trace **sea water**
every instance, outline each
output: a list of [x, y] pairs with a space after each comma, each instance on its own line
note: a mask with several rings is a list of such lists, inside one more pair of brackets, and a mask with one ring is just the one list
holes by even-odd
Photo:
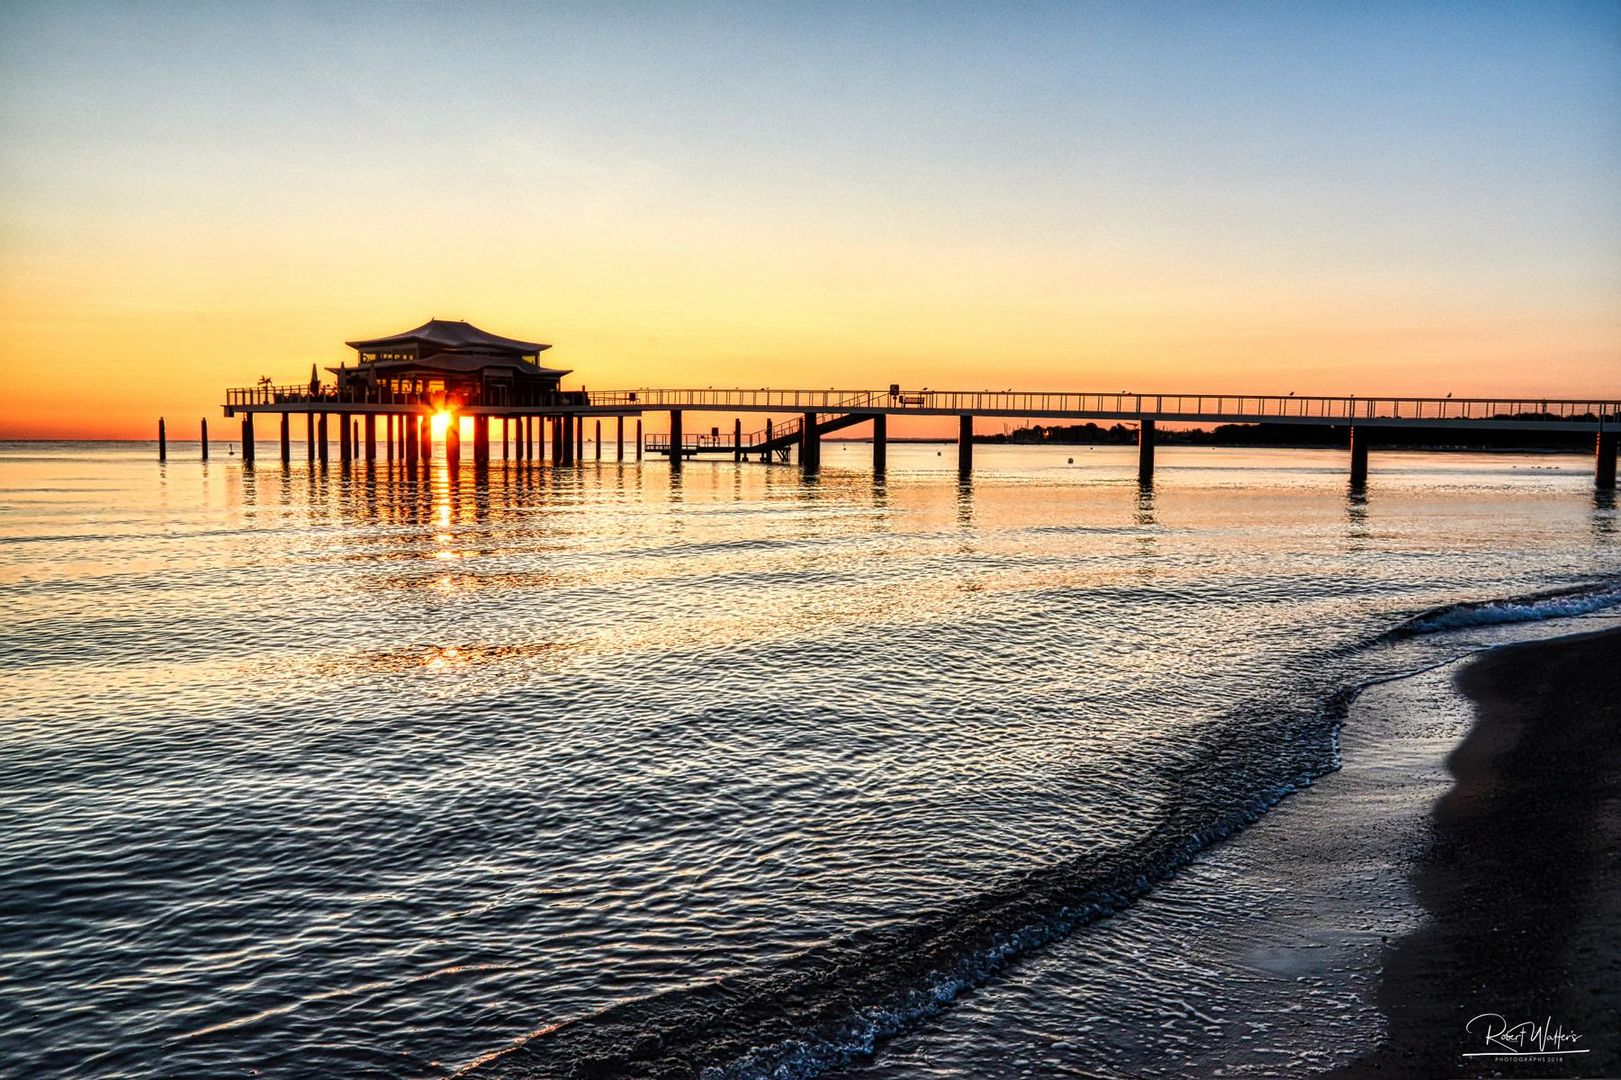
[[[0, 444], [0, 1075], [808, 1076], [833, 1070], [1020, 1072], [1029, 1031], [1073, 1070], [1175, 1073], [1197, 1057], [1154, 1057], [1155, 1032], [1125, 1032], [1104, 1060], [1088, 1050], [1089, 972], [1160, 995], [1188, 985], [1187, 1014], [1217, 1023], [1218, 964], [1184, 930], [1276, 886], [1278, 868], [1193, 862], [1340, 763], [1339, 728], [1357, 686], [1452, 659], [1480, 641], [1467, 630], [1604, 611], [1621, 601], [1621, 550], [1613, 500], [1593, 492], [1590, 460], [1569, 455], [1379, 453], [1365, 494], [1349, 491], [1343, 451], [1161, 448], [1154, 487], [1141, 489], [1127, 448], [979, 446], [972, 482], [958, 483], [952, 447], [893, 444], [887, 478], [873, 479], [866, 445], [828, 442], [819, 477], [757, 463], [587, 460], [580, 465], [282, 467], [264, 443], [257, 468], [173, 442], [166, 465], [142, 444]], [[1153, 888], [1189, 902], [1152, 908], [1151, 934], [1118, 913]], [[1276, 1052], [1310, 1064], [1324, 1048], [1294, 1041]]]

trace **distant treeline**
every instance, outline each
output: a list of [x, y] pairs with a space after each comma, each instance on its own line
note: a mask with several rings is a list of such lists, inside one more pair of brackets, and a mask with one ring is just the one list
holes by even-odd
[[[1428, 448], [1447, 447], [1497, 449], [1591, 450], [1594, 437], [1588, 433], [1523, 430], [1387, 427], [1369, 426], [1359, 429], [1359, 437], [1367, 437], [1369, 445], [1396, 448]], [[1270, 423], [1266, 424], [1222, 424], [1211, 430], [1156, 430], [1155, 441], [1157, 445], [1197, 445], [1247, 447], [1335, 447], [1348, 445], [1348, 430], [1342, 426]], [[1021, 427], [1005, 434], [974, 436], [979, 443], [1037, 445], [1136, 445], [1138, 437], [1137, 427], [1117, 424], [1106, 427], [1091, 422], [1083, 424]]]

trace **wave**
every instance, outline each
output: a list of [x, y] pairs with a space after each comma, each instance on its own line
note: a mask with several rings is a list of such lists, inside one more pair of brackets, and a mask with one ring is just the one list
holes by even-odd
[[873, 1053], [878, 1042], [942, 1010], [964, 990], [981, 984], [1016, 958], [1123, 908], [1189, 862], [1200, 850], [1246, 827], [1283, 798], [1337, 767], [1336, 733], [1357, 692], [1349, 689], [1308, 707], [1257, 717], [1254, 711], [1224, 716], [1177, 767], [1166, 766], [1165, 779], [1175, 793], [1156, 825], [1133, 843], [1089, 852], [1009, 878], [985, 891], [910, 916], [902, 922], [866, 929], [762, 970], [631, 1001], [541, 1031], [470, 1065], [458, 1075], [532, 1077], [740, 1080], [754, 1077], [807, 1078]]
[[1507, 598], [1452, 603], [1427, 610], [1411, 617], [1375, 639], [1379, 642], [1399, 641], [1422, 635], [1469, 627], [1537, 621], [1588, 614], [1621, 604], [1621, 582], [1606, 580]]

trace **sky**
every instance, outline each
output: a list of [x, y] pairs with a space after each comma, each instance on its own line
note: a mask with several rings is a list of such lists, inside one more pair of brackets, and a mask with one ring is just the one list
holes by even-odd
[[548, 362], [575, 370], [565, 386], [928, 387], [1390, 395], [1621, 397], [1621, 3], [817, 4], [7, 3], [0, 17], [0, 437], [150, 437], [160, 414], [179, 438], [219, 413], [225, 387], [307, 380], [310, 366], [352, 358], [342, 341], [397, 332], [438, 316], [553, 345]]

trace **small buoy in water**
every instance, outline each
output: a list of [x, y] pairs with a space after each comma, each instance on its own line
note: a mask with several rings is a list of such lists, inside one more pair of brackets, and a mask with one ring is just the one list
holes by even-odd
[[938, 451], [937, 452], [937, 458], [939, 455], [940, 457], [942, 452]]
[[1070, 464], [1074, 464], [1074, 460], [1073, 457], [1071, 457], [1067, 459], [1067, 463]]

